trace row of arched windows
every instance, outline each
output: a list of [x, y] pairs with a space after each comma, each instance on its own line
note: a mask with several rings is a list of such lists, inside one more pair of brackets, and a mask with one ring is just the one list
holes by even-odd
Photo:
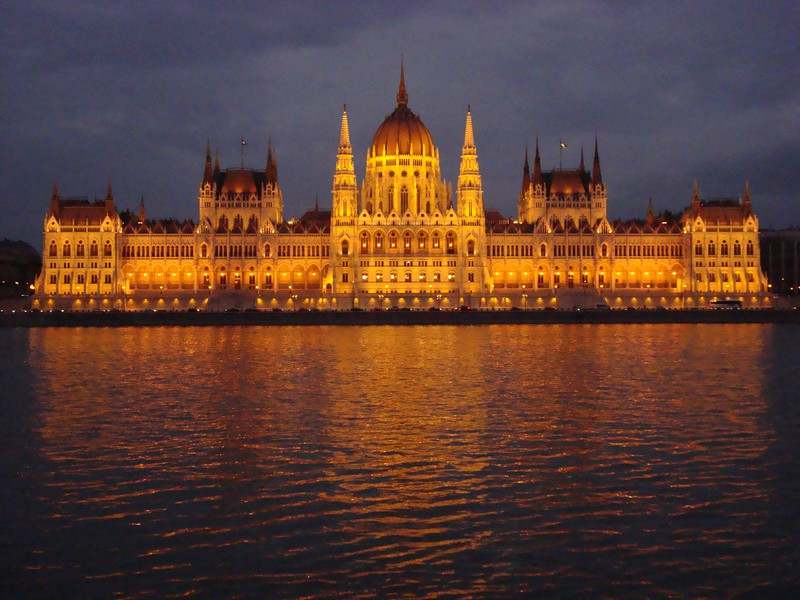
[[[75, 257], [86, 257], [86, 248], [83, 241], [79, 240], [75, 247]], [[62, 248], [62, 257], [72, 257], [72, 246], [70, 241], [64, 241]], [[90, 257], [99, 257], [99, 246], [97, 241], [92, 241], [88, 251]], [[113, 248], [110, 241], [106, 241], [103, 247], [103, 257], [109, 257], [113, 255]], [[58, 246], [55, 241], [51, 241], [49, 248], [49, 257], [58, 257]]]
[[[727, 241], [723, 240], [720, 244], [719, 252], [719, 256], [730, 256], [730, 249]], [[707, 256], [717, 256], [717, 247], [714, 240], [710, 240], [707, 245]], [[735, 240], [733, 246], [733, 256], [742, 256], [742, 248], [739, 240]], [[703, 256], [704, 247], [702, 242], [698, 240], [695, 245], [695, 250], [694, 252], [696, 256]], [[746, 248], [746, 256], [754, 256], [754, 245], [751, 239], [747, 241]]]
[[[380, 253], [390, 251], [397, 251], [401, 248], [403, 253], [410, 253], [415, 250], [422, 251], [430, 250], [439, 251], [443, 248], [445, 253], [453, 255], [456, 251], [456, 233], [451, 231], [446, 233], [443, 239], [439, 231], [434, 231], [430, 236], [424, 230], [415, 235], [410, 231], [405, 231], [400, 238], [398, 232], [393, 230], [386, 235], [379, 231], [372, 236], [366, 230], [359, 235], [359, 254]], [[349, 251], [349, 243], [345, 240], [342, 244], [342, 254], [347, 255]], [[474, 254], [474, 241], [472, 253]]]

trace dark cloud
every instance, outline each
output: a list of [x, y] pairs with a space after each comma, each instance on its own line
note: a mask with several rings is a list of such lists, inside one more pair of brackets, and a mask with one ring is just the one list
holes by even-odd
[[275, 144], [288, 216], [329, 198], [342, 102], [347, 102], [359, 176], [363, 174], [365, 151], [379, 122], [393, 109], [400, 55], [404, 53], [411, 108], [422, 115], [440, 149], [444, 177], [456, 179], [467, 103], [472, 105], [487, 206], [514, 214], [525, 146], [539, 140], [545, 167], [558, 166], [558, 140], [568, 141], [563, 166], [577, 166], [581, 146], [589, 158], [597, 134], [612, 216], [640, 216], [651, 196], [656, 206], [678, 210], [688, 203], [694, 178], [709, 196], [738, 196], [747, 177], [762, 224], [781, 226], [800, 222], [797, 197], [800, 117], [800, 21], [794, 3], [686, 2], [434, 3], [354, 2], [3, 3], [0, 39], [2, 143], [0, 153], [0, 208], [5, 216], [0, 235], [37, 243], [53, 180], [69, 195], [102, 196], [111, 177], [119, 208], [135, 207], [143, 196], [152, 216], [196, 217], [196, 195], [207, 138], [219, 149], [223, 166], [239, 164], [239, 138], [248, 138], [246, 164], [263, 166], [269, 136]]

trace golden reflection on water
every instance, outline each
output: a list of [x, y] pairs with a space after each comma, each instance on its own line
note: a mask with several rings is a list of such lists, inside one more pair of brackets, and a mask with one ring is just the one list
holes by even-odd
[[[503, 590], [502, 578], [525, 573], [523, 589], [536, 589], [533, 577], [552, 572], [582, 576], [557, 549], [630, 553], [630, 544], [644, 546], [645, 562], [689, 532], [669, 522], [725, 502], [764, 501], [767, 495], [756, 462], [775, 440], [774, 424], [766, 417], [764, 370], [758, 367], [769, 352], [770, 330], [763, 326], [644, 325], [640, 326], [548, 326], [420, 327], [278, 327], [79, 329], [39, 329], [29, 333], [29, 361], [36, 366], [36, 395], [41, 407], [41, 454], [53, 466], [47, 484], [58, 489], [55, 511], [65, 518], [133, 522], [139, 565], [144, 571], [173, 570], [177, 578], [191, 579], [185, 549], [257, 547], [260, 559], [250, 568], [232, 567], [244, 579], [264, 576], [263, 560], [273, 561], [284, 585], [300, 593], [309, 570], [336, 582], [345, 573], [367, 577], [374, 587], [389, 575], [428, 578], [432, 573], [459, 572], [463, 592], [491, 594]], [[754, 526], [742, 515], [717, 520], [715, 512], [706, 526], [721, 536]], [[443, 589], [460, 590], [442, 574], [430, 590], [410, 587], [418, 597], [437, 597]], [[522, 559], [533, 548], [545, 548], [558, 557], [535, 568]], [[636, 574], [619, 572], [615, 577], [630, 584]]]

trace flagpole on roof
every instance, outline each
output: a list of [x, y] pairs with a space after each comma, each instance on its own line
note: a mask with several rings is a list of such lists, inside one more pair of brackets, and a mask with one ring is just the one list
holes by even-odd
[[559, 170], [563, 170], [562, 163], [562, 155], [563, 149], [567, 148], [567, 144], [563, 142], [564, 141], [560, 139], [559, 146]]
[[247, 144], [246, 140], [242, 137], [241, 140], [241, 167], [242, 171], [244, 169], [243, 165], [244, 159], [244, 149]]

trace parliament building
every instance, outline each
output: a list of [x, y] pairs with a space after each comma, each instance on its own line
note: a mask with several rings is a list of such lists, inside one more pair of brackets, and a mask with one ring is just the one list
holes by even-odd
[[167, 310], [411, 308], [539, 309], [608, 306], [615, 308], [702, 308], [719, 299], [739, 299], [745, 307], [769, 307], [768, 283], [760, 267], [758, 224], [747, 183], [739, 199], [703, 201], [695, 184], [689, 205], [678, 214], [654, 215], [651, 205], [644, 219], [621, 222], [607, 219], [607, 197], [596, 139], [590, 170], [585, 165], [582, 151], [578, 168], [542, 171], [537, 140], [532, 168], [526, 150], [516, 217], [486, 211], [471, 112], [467, 110], [459, 173], [454, 187], [441, 177], [439, 151], [428, 128], [409, 107], [402, 66], [396, 106], [379, 126], [367, 151], [365, 173], [360, 185], [355, 172], [346, 108], [342, 116], [329, 211], [317, 207], [297, 218], [286, 219], [274, 151], [270, 143], [264, 170], [220, 168], [218, 154], [213, 163], [209, 144], [198, 193], [198, 221], [148, 220], [143, 202], [138, 212], [117, 212], [110, 183], [104, 201], [62, 197], [55, 185], [44, 223], [42, 270], [36, 284], [34, 307], [44, 310]]

